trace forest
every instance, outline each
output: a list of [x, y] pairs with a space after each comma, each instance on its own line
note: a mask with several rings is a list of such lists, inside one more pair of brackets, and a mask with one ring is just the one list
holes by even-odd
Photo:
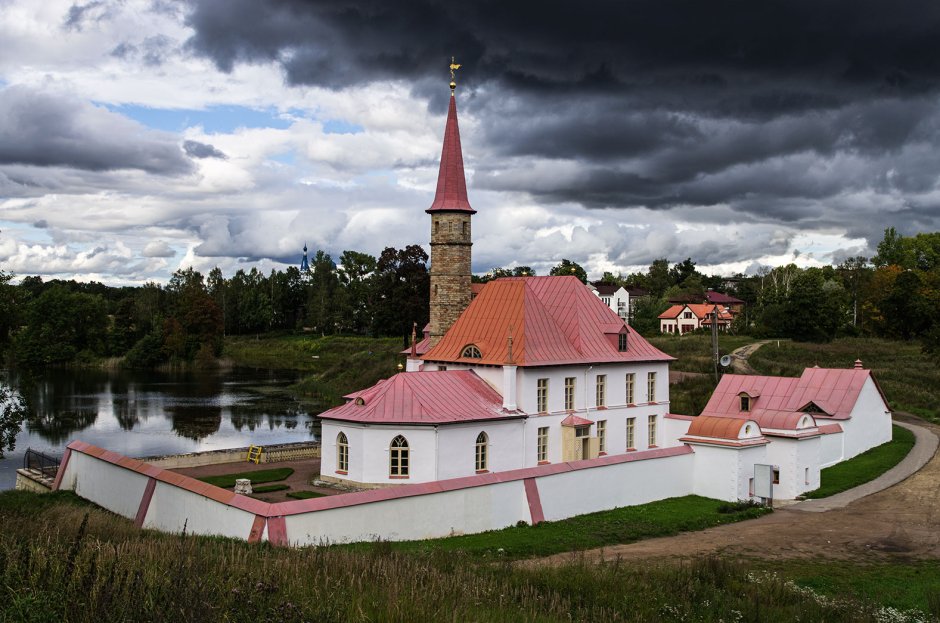
[[[324, 335], [400, 336], [405, 344], [415, 322], [420, 330], [428, 320], [429, 258], [419, 245], [386, 249], [377, 257], [347, 249], [335, 260], [321, 249], [312, 256], [309, 272], [293, 267], [264, 274], [253, 267], [226, 278], [217, 267], [205, 276], [191, 268], [177, 270], [167, 284], [115, 287], [93, 282], [49, 280], [27, 275], [16, 283], [13, 275], [0, 271], [0, 349], [8, 364], [32, 368], [60, 365], [94, 365], [110, 358], [129, 368], [151, 368], [167, 364], [211, 365], [222, 353], [224, 336], [303, 331]], [[646, 336], [659, 332], [657, 316], [670, 306], [670, 301], [701, 299], [708, 288], [735, 296], [747, 303], [731, 329], [737, 334], [823, 342], [842, 336], [872, 336], [921, 341], [925, 352], [940, 360], [940, 232], [904, 237], [891, 228], [886, 231], [874, 258], [852, 257], [835, 266], [800, 268], [793, 264], [762, 270], [754, 275], [715, 276], [701, 273], [691, 258], [672, 264], [665, 258], [655, 260], [646, 271], [625, 275], [604, 274], [602, 282], [641, 289], [648, 294], [640, 298], [631, 325]], [[476, 283], [506, 276], [535, 275], [529, 266], [498, 268], [472, 278]], [[586, 282], [588, 274], [577, 263], [564, 259], [549, 274], [573, 275]]]

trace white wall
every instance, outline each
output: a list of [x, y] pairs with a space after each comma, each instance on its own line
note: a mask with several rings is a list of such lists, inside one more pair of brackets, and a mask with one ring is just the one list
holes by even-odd
[[216, 501], [183, 488], [162, 482], [157, 482], [143, 527], [170, 532], [181, 532], [185, 526], [187, 534], [220, 535], [243, 539], [247, 538], [255, 518], [254, 514]]
[[843, 460], [843, 446], [845, 433], [835, 433], [825, 434], [820, 437], [820, 467], [823, 468], [833, 465]]
[[681, 445], [683, 442], [678, 441], [680, 437], [687, 435], [690, 426], [692, 422], [691, 420], [685, 420], [669, 418], [664, 418], [661, 425], [663, 433], [661, 447], [671, 447]]
[[133, 471], [114, 467], [112, 464], [95, 457], [72, 451], [70, 455], [60, 488], [73, 490], [78, 496], [91, 501], [116, 514], [131, 518], [136, 516], [143, 493], [147, 483], [148, 477]]
[[[773, 485], [773, 494], [775, 499], [793, 499], [805, 492], [819, 488], [820, 470], [819, 466], [820, 454], [820, 441], [819, 437], [792, 439], [781, 437], [769, 437], [771, 442], [768, 446], [767, 453], [767, 462], [780, 469], [780, 483]], [[807, 469], [810, 470], [807, 483]]]
[[767, 452], [768, 445], [759, 445], [746, 447], [714, 446], [694, 443], [695, 454], [693, 492], [698, 495], [728, 501], [746, 500], [750, 498], [749, 485], [754, 473], [754, 465], [768, 463]]
[[646, 503], [657, 500], [691, 494], [695, 455], [690, 453], [677, 456], [625, 463], [557, 474], [538, 478], [537, 482], [545, 519], [553, 521], [581, 514]]
[[439, 479], [456, 478], [475, 474], [475, 461], [476, 439], [481, 432], [486, 432], [489, 441], [487, 451], [488, 455], [487, 468], [490, 472], [506, 471], [523, 467], [525, 448], [524, 423], [520, 420], [480, 422], [443, 426], [438, 428], [438, 471]]
[[890, 413], [870, 376], [863, 386], [849, 420], [839, 421], [844, 431], [844, 459], [849, 459], [871, 448], [890, 441], [892, 437], [892, 425]]
[[520, 520], [530, 522], [530, 517], [522, 480], [397, 499], [285, 516], [289, 544], [298, 545], [374, 540], [379, 539], [394, 541], [432, 538], [497, 529], [514, 525]]

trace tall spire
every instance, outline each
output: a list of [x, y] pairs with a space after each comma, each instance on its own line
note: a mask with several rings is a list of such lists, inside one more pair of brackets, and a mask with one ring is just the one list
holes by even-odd
[[[438, 181], [435, 198], [430, 208], [425, 211], [429, 213], [444, 211], [453, 211], [475, 213], [468, 200], [456, 108], [456, 99], [453, 95], [453, 90], [456, 85], [452, 78], [452, 95], [449, 99], [449, 107], [445, 130]], [[452, 62], [452, 71], [459, 66]]]

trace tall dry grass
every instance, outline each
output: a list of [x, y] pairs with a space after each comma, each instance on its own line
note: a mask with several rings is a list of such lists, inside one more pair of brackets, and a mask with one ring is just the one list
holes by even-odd
[[0, 495], [0, 621], [287, 621], [681, 621], [874, 621], [878, 609], [865, 604], [823, 602], [774, 578], [750, 576], [740, 564], [709, 558], [680, 563], [595, 565], [586, 563], [541, 568], [522, 568], [507, 562], [483, 562], [459, 552], [401, 553], [379, 543], [367, 552], [330, 548], [285, 549], [221, 539], [139, 532], [127, 521], [58, 493], [34, 506], [35, 494]]

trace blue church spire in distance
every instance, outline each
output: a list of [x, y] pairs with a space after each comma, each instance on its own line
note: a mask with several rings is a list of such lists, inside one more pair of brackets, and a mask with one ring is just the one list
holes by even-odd
[[303, 249], [302, 261], [301, 259], [300, 270], [303, 272], [309, 272], [308, 254], [307, 252], [308, 250], [305, 242]]

